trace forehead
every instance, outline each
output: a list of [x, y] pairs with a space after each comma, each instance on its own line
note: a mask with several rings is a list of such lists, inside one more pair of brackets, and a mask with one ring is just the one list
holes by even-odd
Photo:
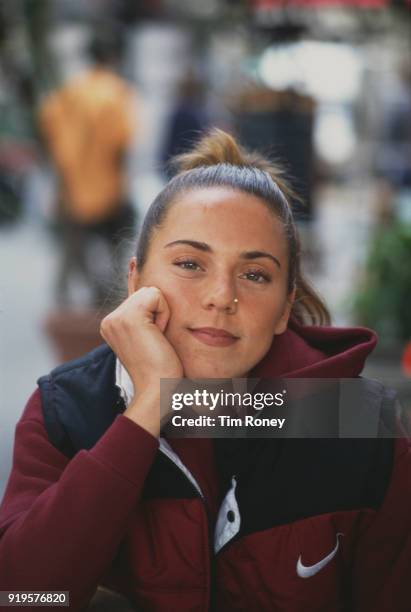
[[196, 239], [209, 243], [240, 244], [244, 250], [248, 245], [253, 248], [269, 248], [276, 244], [278, 248], [285, 248], [285, 240], [281, 222], [268, 208], [266, 204], [259, 198], [251, 194], [225, 187], [212, 187], [189, 191], [177, 197], [158, 232], [158, 238], [166, 240], [170, 239], [187, 238]]

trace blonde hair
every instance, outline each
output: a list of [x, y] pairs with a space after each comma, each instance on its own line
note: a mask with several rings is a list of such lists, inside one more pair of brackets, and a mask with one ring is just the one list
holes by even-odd
[[137, 259], [139, 270], [143, 267], [147, 257], [151, 237], [154, 229], [160, 226], [170, 208], [182, 192], [208, 187], [225, 186], [254, 195], [259, 198], [282, 223], [288, 246], [289, 262], [288, 294], [295, 288], [296, 292], [291, 314], [299, 323], [308, 324], [326, 325], [330, 323], [330, 314], [322, 299], [305, 278], [301, 270], [299, 237], [292, 211], [291, 201], [299, 199], [287, 181], [283, 169], [258, 153], [247, 150], [237, 143], [233, 136], [215, 127], [198, 141], [190, 151], [175, 157], [172, 163], [177, 172], [156, 198], [148, 210], [142, 226], [137, 245]]

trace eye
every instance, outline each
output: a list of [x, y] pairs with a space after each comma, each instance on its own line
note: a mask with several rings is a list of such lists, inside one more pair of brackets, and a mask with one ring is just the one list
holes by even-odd
[[259, 270], [254, 270], [256, 271], [251, 270], [253, 271], [244, 272], [246, 273], [242, 274], [242, 278], [246, 278], [246, 279], [256, 283], [267, 283], [271, 281], [271, 277], [267, 274]]
[[181, 261], [178, 261], [174, 262], [174, 265], [181, 268], [182, 269], [190, 271], [197, 271], [201, 270], [201, 268], [198, 263], [193, 260], [185, 260]]

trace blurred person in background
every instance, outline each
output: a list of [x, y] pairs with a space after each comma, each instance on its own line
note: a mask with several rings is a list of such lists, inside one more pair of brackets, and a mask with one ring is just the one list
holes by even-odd
[[381, 113], [377, 136], [379, 140], [375, 163], [377, 175], [386, 180], [393, 190], [399, 193], [404, 189], [411, 189], [411, 62], [408, 57], [402, 59], [398, 71], [398, 78], [394, 85], [381, 101]]
[[[134, 208], [127, 198], [125, 179], [125, 168], [126, 154], [132, 140], [135, 128], [135, 91], [114, 71], [119, 54], [119, 38], [112, 33], [104, 30], [95, 34], [88, 49], [94, 66], [83, 74], [77, 76], [47, 96], [40, 105], [39, 116], [41, 131], [52, 161], [56, 169], [60, 185], [57, 220], [61, 231], [62, 254], [57, 283], [57, 300], [60, 305], [70, 304], [70, 282], [76, 274], [82, 276], [86, 285], [91, 291], [91, 301], [94, 306], [100, 306], [104, 301], [114, 272], [116, 259], [120, 257], [120, 243], [130, 229], [134, 231], [136, 222]], [[103, 242], [108, 253], [105, 262], [111, 262], [112, 270], [98, 274], [91, 248], [96, 238]]]
[[[401, 426], [394, 393], [376, 381], [365, 381], [360, 406], [381, 425], [385, 417], [399, 433], [395, 436], [353, 437], [342, 439], [315, 436], [298, 439], [173, 438], [166, 435], [160, 419], [160, 379], [226, 379], [246, 377], [272, 379], [357, 379], [377, 341], [371, 329], [331, 327], [328, 309], [302, 274], [298, 235], [290, 204], [291, 191], [275, 164], [243, 149], [228, 134], [215, 130], [179, 159], [179, 172], [156, 197], [146, 215], [128, 273], [128, 297], [102, 321], [101, 332], [107, 344], [41, 378], [17, 426], [13, 466], [0, 511], [0, 589], [69, 590], [71, 610], [84, 610], [99, 584], [124, 595], [136, 610], [246, 612], [410, 612], [409, 580], [411, 563], [411, 442]], [[340, 403], [327, 401], [327, 414], [340, 418]]]
[[163, 148], [162, 159], [164, 166], [164, 170], [167, 178], [171, 178], [173, 174], [173, 169], [169, 162], [174, 156], [185, 152], [190, 149], [201, 136], [204, 131], [210, 124], [210, 117], [206, 106], [205, 97], [205, 86], [195, 74], [191, 68], [186, 73], [179, 86], [177, 99], [169, 118]]

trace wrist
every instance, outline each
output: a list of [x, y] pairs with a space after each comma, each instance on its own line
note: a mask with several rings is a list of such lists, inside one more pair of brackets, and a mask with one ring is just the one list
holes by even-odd
[[159, 436], [161, 426], [160, 423], [160, 393], [153, 389], [138, 392], [123, 413], [123, 415], [132, 420], [155, 437]]

